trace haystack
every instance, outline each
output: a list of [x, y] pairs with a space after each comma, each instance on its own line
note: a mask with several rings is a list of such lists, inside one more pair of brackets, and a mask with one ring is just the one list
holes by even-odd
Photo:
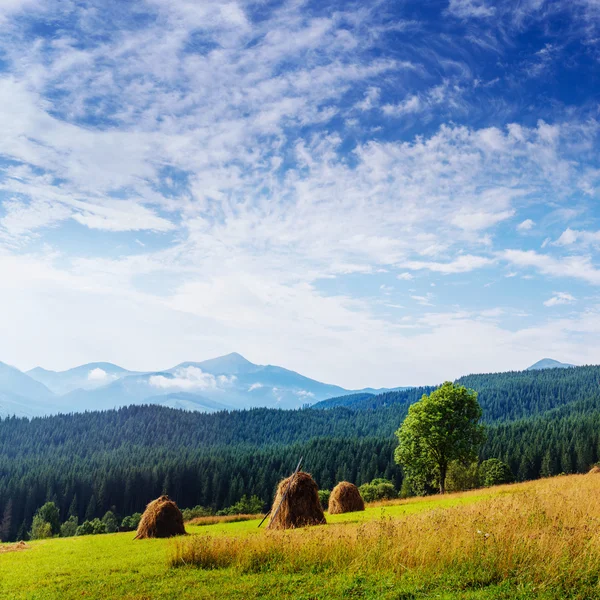
[[149, 538], [166, 538], [186, 534], [183, 522], [183, 517], [181, 512], [174, 501], [170, 500], [168, 496], [164, 495], [149, 503], [141, 518], [137, 531], [136, 539]]
[[363, 511], [365, 510], [364, 502], [356, 485], [346, 481], [342, 481], [335, 486], [329, 498], [328, 510], [329, 514], [338, 514], [350, 512]]
[[326, 520], [319, 500], [317, 484], [308, 473], [302, 471], [283, 480], [279, 483], [273, 504], [271, 517], [268, 529], [286, 529], [325, 524]]
[[598, 465], [594, 465], [588, 473], [589, 474], [600, 474], [600, 466]]

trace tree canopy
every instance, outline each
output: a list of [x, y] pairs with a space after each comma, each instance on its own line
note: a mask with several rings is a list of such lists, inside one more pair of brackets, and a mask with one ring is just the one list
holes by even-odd
[[446, 382], [428, 395], [423, 395], [422, 399], [410, 406], [407, 416], [400, 428], [396, 433], [399, 443], [395, 453], [395, 461], [403, 466], [406, 476], [419, 488], [437, 480], [440, 493], [444, 493], [448, 466], [453, 461], [472, 461], [477, 455], [477, 451], [485, 439], [484, 428], [478, 423], [483, 413], [477, 399], [477, 393], [462, 386], [450, 382]]

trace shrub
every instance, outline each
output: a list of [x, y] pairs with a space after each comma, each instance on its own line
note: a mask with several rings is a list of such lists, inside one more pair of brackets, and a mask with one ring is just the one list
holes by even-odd
[[328, 508], [329, 499], [331, 494], [331, 490], [319, 490], [318, 493], [320, 502], [323, 509], [323, 510], [327, 510]]
[[371, 481], [371, 483], [365, 484], [359, 487], [359, 491], [363, 499], [367, 502], [397, 498], [398, 495], [392, 482], [386, 479], [378, 478]]
[[102, 534], [107, 533], [107, 528], [105, 523], [99, 519], [97, 517], [91, 521], [85, 521], [77, 528], [76, 533], [77, 536], [84, 535], [89, 535]]
[[196, 518], [213, 516], [215, 512], [211, 509], [198, 505], [192, 508], [187, 508], [182, 510], [184, 521], [189, 521]]
[[78, 526], [78, 520], [76, 516], [72, 516], [61, 525], [60, 532], [60, 537], [71, 537], [76, 535]]
[[217, 516], [244, 514], [257, 514], [262, 513], [264, 506], [264, 502], [257, 496], [253, 496], [248, 498], [245, 494], [239, 501], [230, 507], [217, 512]]
[[474, 462], [465, 464], [458, 461], [453, 461], [448, 468], [446, 484], [447, 491], [453, 492], [469, 490], [479, 487], [479, 467], [477, 462]]
[[482, 462], [479, 468], [479, 477], [481, 485], [486, 487], [508, 483], [514, 481], [514, 477], [510, 468], [507, 464], [500, 460], [495, 458], [491, 458]]
[[93, 529], [93, 534], [100, 534], [107, 533], [107, 528], [105, 523], [99, 519], [95, 517], [90, 523]]
[[138, 512], [130, 516], [125, 517], [122, 521], [121, 528], [119, 528], [123, 531], [136, 531], [142, 516], [142, 514]]
[[116, 517], [112, 511], [107, 511], [103, 517], [102, 521], [106, 528], [106, 533], [115, 533], [118, 529], [118, 521]]
[[91, 523], [92, 522], [85, 520], [81, 525], [77, 527], [76, 531], [76, 535], [78, 536], [87, 535], [91, 535], [94, 533], [94, 529]]

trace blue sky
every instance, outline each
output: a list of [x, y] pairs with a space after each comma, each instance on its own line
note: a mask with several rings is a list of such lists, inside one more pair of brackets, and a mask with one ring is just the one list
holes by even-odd
[[135, 2], [56, 0], [3, 0], [0, 13], [0, 359], [25, 369], [38, 365], [59, 369], [94, 360], [109, 360], [133, 369], [155, 369], [235, 351], [258, 363], [281, 364], [318, 379], [350, 387], [430, 384], [471, 372], [520, 369], [545, 356], [579, 364], [600, 362], [599, 223], [600, 4], [597, 0], [474, 0], [349, 2], [142, 0]]

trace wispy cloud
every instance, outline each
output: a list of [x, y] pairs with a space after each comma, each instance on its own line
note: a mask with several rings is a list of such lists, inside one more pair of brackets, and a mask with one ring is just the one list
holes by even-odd
[[[532, 291], [544, 278], [575, 277], [584, 284], [598, 284], [594, 204], [600, 184], [599, 128], [590, 93], [566, 98], [564, 79], [513, 83], [528, 63], [571, 53], [573, 71], [582, 82], [594, 80], [596, 67], [577, 59], [583, 43], [591, 53], [595, 13], [592, 1], [548, 6], [533, 0], [518, 3], [455, 0], [407, 20], [404, 5], [324, 3], [317, 8], [296, 2], [265, 3], [152, 0], [115, 9], [103, 0], [92, 8], [72, 2], [9, 0], [0, 5], [0, 129], [0, 313], [1, 351], [24, 361], [58, 360], [52, 339], [69, 339], [59, 360], [75, 362], [86, 338], [99, 353], [167, 365], [201, 350], [205, 356], [232, 348], [283, 361], [326, 379], [359, 386], [358, 378], [394, 371], [378, 348], [428, 347], [426, 336], [450, 340], [457, 322], [474, 345], [461, 359], [481, 366], [494, 358], [472, 341], [487, 333], [521, 359], [520, 338], [466, 310], [484, 268], [506, 285], [507, 302], [519, 302], [515, 278], [503, 278], [507, 268], [529, 278]], [[438, 274], [435, 303], [452, 321], [420, 321], [420, 307], [390, 311], [381, 300], [381, 291], [414, 278], [428, 286]], [[525, 327], [531, 354], [549, 340], [537, 314]], [[211, 377], [183, 375], [174, 378], [195, 389], [212, 384]], [[23, 342], [43, 329], [49, 338], [34, 349]], [[415, 302], [431, 306], [432, 296], [412, 291]], [[533, 38], [526, 47], [516, 34], [528, 28]], [[547, 237], [552, 254], [532, 251]], [[115, 330], [131, 340], [114, 348]], [[448, 357], [447, 373], [459, 367]], [[157, 385], [174, 385], [166, 376]], [[413, 377], [414, 364], [402, 376]], [[457, 302], [466, 312], [454, 313]]]
[[521, 267], [531, 267], [537, 270], [542, 274], [558, 277], [577, 278], [594, 285], [600, 285], [600, 270], [594, 266], [589, 256], [569, 256], [561, 258], [556, 258], [549, 255], [538, 253], [534, 251], [510, 250], [506, 250], [499, 256], [513, 265]]
[[575, 298], [571, 294], [564, 292], [554, 292], [552, 297], [547, 300], [543, 303], [546, 307], [552, 307], [560, 305], [571, 304], [575, 302]]

